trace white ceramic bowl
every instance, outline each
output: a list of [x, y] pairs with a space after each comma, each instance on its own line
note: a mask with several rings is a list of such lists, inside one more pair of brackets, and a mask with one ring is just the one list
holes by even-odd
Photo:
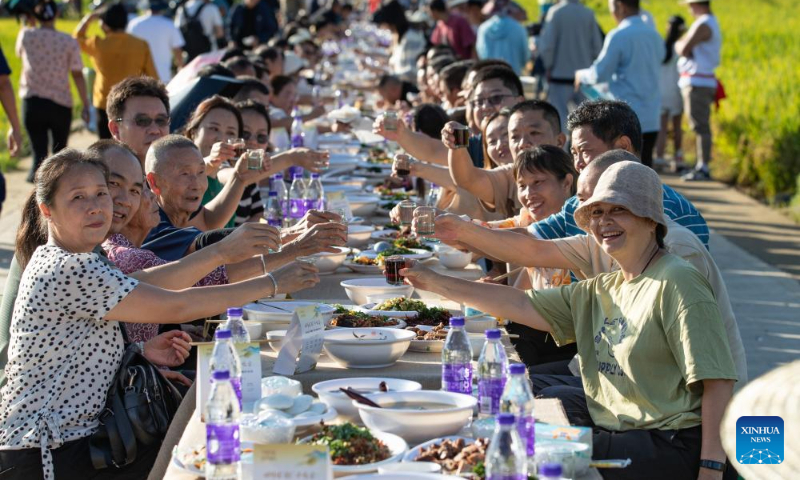
[[337, 329], [326, 331], [323, 347], [328, 356], [346, 368], [381, 368], [390, 366], [397, 362], [407, 350], [415, 334], [408, 330], [385, 328], [353, 328], [351, 329]]
[[484, 334], [486, 330], [496, 328], [498, 328], [498, 324], [496, 318], [486, 315], [488, 316], [484, 316], [472, 319], [465, 319], [465, 330], [469, 333], [477, 333]]
[[269, 345], [271, 349], [277, 353], [279, 352], [283, 345], [287, 330], [274, 330], [266, 332], [266, 338], [271, 340], [274, 339], [281, 340], [278, 342], [270, 342]]
[[441, 466], [433, 462], [401, 462], [399, 463], [395, 463], [380, 467], [378, 469], [378, 474], [401, 473], [411, 474], [428, 473], [436, 474], [441, 472]]
[[462, 252], [455, 249], [446, 251], [441, 251], [437, 254], [441, 264], [446, 268], [451, 269], [463, 269], [471, 263], [472, 257], [472, 252]]
[[347, 193], [346, 197], [350, 205], [353, 216], [357, 216], [368, 217], [373, 215], [377, 208], [380, 198], [378, 195], [362, 194], [355, 194]]
[[345, 247], [332, 247], [339, 251], [336, 253], [322, 252], [312, 255], [313, 257], [317, 258], [316, 265], [321, 275], [334, 273], [343, 263], [350, 251], [350, 249]]
[[248, 320], [262, 323], [263, 332], [267, 332], [275, 330], [284, 330], [288, 329], [293, 313], [296, 308], [310, 305], [319, 305], [322, 317], [325, 322], [329, 322], [334, 312], [334, 308], [328, 305], [305, 301], [268, 301], [248, 304], [243, 307], [245, 318]]
[[254, 341], [260, 339], [262, 335], [262, 325], [260, 322], [250, 321], [245, 321], [243, 322], [251, 340]]
[[367, 392], [377, 391], [380, 383], [385, 382], [390, 392], [416, 391], [421, 389], [421, 384], [408, 380], [390, 378], [368, 377], [358, 377], [356, 378], [347, 378], [318, 382], [312, 386], [312, 391], [328, 406], [335, 409], [340, 415], [348, 420], [360, 423], [360, 417], [357, 410], [352, 404], [352, 400], [338, 389], [350, 387], [356, 390]]
[[369, 242], [371, 234], [374, 230], [374, 226], [360, 225], [348, 225], [348, 235], [347, 246], [353, 248], [363, 247]]
[[473, 359], [478, 359], [480, 355], [482, 348], [486, 341], [485, 333], [477, 334], [479, 333], [468, 333], [469, 340], [471, 345], [473, 355]]
[[[333, 472], [335, 477], [339, 477], [347, 475], [354, 475], [375, 472], [379, 467], [399, 462], [403, 457], [408, 448], [407, 442], [399, 436], [383, 432], [375, 431], [371, 431], [372, 435], [377, 439], [381, 440], [388, 448], [391, 456], [384, 461], [363, 465], [350, 466], [346, 465], [333, 465]], [[299, 443], [307, 443], [311, 440], [310, 436], [299, 440]]]
[[354, 176], [348, 175], [340, 176], [323, 176], [321, 180], [324, 186], [325, 190], [327, 190], [329, 186], [336, 185], [349, 185], [356, 186], [358, 190], [364, 189], [363, 188], [368, 179], [362, 176]]
[[409, 480], [410, 478], [414, 480], [463, 480], [463, 477], [438, 474], [416, 473], [412, 474], [405, 472], [393, 472], [391, 473], [383, 473], [364, 475], [357, 475], [342, 477], [341, 480]]
[[399, 296], [410, 297], [415, 289], [412, 285], [404, 285], [396, 286], [387, 284], [385, 277], [367, 277], [363, 278], [359, 278], [342, 281], [340, 285], [344, 288], [349, 299], [357, 305], [362, 305], [367, 303], [367, 295], [378, 294], [396, 294]]
[[[472, 417], [474, 407], [477, 405], [477, 399], [469, 395], [440, 391], [421, 390], [414, 392], [384, 393], [368, 396], [383, 408], [377, 408], [354, 402], [364, 424], [371, 429], [396, 434], [413, 443], [418, 443], [435, 438], [456, 434], [467, 425]], [[391, 408], [397, 402], [431, 402], [452, 405], [446, 408], [426, 410]]]

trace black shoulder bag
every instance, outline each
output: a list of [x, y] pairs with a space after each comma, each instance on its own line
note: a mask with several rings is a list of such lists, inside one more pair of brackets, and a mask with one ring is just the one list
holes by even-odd
[[144, 445], [151, 445], [162, 440], [182, 400], [180, 393], [160, 372], [158, 368], [151, 363], [132, 346], [128, 345], [123, 355], [119, 369], [108, 391], [105, 407], [98, 416], [100, 424], [98, 429], [90, 438], [89, 442], [91, 458], [95, 469], [114, 467], [119, 468], [134, 462], [137, 454], [137, 441]]

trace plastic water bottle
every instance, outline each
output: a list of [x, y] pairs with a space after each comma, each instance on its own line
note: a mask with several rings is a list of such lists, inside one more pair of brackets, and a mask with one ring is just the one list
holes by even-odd
[[270, 182], [270, 191], [275, 191], [279, 200], [281, 212], [285, 219], [289, 211], [288, 206], [288, 192], [284, 179], [283, 174], [279, 173], [272, 176]]
[[496, 415], [500, 410], [500, 401], [508, 376], [508, 361], [505, 349], [500, 342], [501, 334], [500, 329], [491, 329], [485, 331], [486, 339], [481, 351], [478, 363], [478, 390], [479, 414], [483, 416]]
[[212, 375], [213, 380], [209, 397], [204, 414], [206, 423], [206, 451], [207, 459], [205, 469], [206, 478], [214, 480], [235, 480], [240, 478], [240, 458], [241, 454], [239, 425], [240, 417], [240, 407], [230, 380], [230, 374], [227, 370], [215, 371]]
[[[302, 116], [301, 116], [297, 107], [295, 107], [292, 112], [293, 121], [291, 127], [291, 133], [290, 140], [292, 148], [304, 147], [304, 133]], [[289, 173], [292, 177], [296, 174], [303, 174], [303, 168], [298, 166], [291, 166], [289, 169]]]
[[442, 352], [442, 390], [450, 392], [472, 395], [472, 379], [473, 375], [472, 360], [472, 350], [467, 333], [464, 328], [464, 317], [452, 317], [449, 322], [450, 328]]
[[526, 456], [532, 461], [535, 451], [535, 431], [534, 398], [529, 381], [526, 374], [526, 368], [524, 364], [516, 363], [509, 366], [509, 378], [500, 400], [500, 412], [515, 414], [518, 432], [525, 445]]
[[281, 202], [278, 197], [278, 193], [274, 190], [269, 191], [267, 200], [265, 205], [264, 216], [268, 225], [273, 226], [277, 228], [281, 228], [283, 224], [283, 210], [281, 206]]
[[436, 206], [441, 198], [442, 188], [432, 182], [426, 194], [425, 201], [426, 206], [436, 207]]
[[323, 186], [320, 179], [320, 175], [313, 172], [306, 188], [305, 197], [304, 208], [306, 212], [312, 209], [320, 210], [324, 210], [325, 199]]
[[226, 371], [229, 373], [230, 382], [238, 399], [238, 405], [240, 410], [242, 397], [241, 386], [241, 364], [233, 344], [231, 331], [219, 327], [215, 332], [215, 344], [212, 353], [209, 366], [212, 373], [212, 379], [215, 372]]
[[306, 189], [302, 174], [295, 173], [293, 176], [293, 180], [289, 192], [289, 202], [288, 219], [293, 224], [303, 217], [305, 213], [305, 193]]
[[528, 465], [524, 447], [515, 426], [515, 418], [513, 414], [507, 413], [502, 413], [497, 416], [497, 425], [486, 454], [486, 480], [527, 480]]
[[562, 476], [562, 465], [558, 463], [547, 462], [542, 464], [539, 466], [538, 477], [541, 480], [561, 480]]
[[239, 307], [229, 307], [227, 310], [227, 320], [223, 327], [225, 330], [229, 330], [231, 333], [233, 343], [250, 343], [251, 339], [249, 333], [245, 327], [243, 320], [243, 310]]

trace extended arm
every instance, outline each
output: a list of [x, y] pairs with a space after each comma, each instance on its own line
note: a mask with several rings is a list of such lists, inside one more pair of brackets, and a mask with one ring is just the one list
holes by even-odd
[[449, 169], [445, 167], [422, 162], [416, 162], [412, 161], [410, 164], [410, 175], [421, 178], [447, 189], [454, 190], [457, 188], [451, 177]]
[[691, 57], [694, 47], [703, 42], [710, 40], [713, 34], [711, 28], [704, 23], [692, 28], [681, 38], [675, 43], [675, 48], [678, 54], [685, 57]]
[[22, 145], [21, 126], [20, 126], [15, 97], [12, 84], [8, 75], [0, 75], [0, 101], [10, 123], [10, 128], [7, 137], [7, 144], [10, 156], [17, 156]]
[[[702, 438], [700, 459], [709, 460], [725, 463], [726, 455], [721, 442], [720, 434], [722, 418], [726, 407], [732, 396], [734, 381], [715, 379], [711, 380], [703, 380], [702, 413]], [[698, 478], [722, 478], [722, 472], [701, 468]]]
[[421, 133], [410, 131], [401, 119], [397, 121], [397, 131], [387, 131], [383, 126], [384, 117], [380, 116], [373, 125], [373, 131], [378, 134], [389, 140], [397, 142], [408, 154], [422, 161], [434, 164], [443, 165], [447, 164], [447, 149], [441, 141]]
[[[488, 171], [475, 167], [466, 148], [448, 148], [448, 161], [451, 178], [455, 185], [466, 190], [486, 204], [493, 206], [494, 198], [495, 198], [493, 185]], [[443, 144], [448, 147], [452, 145], [454, 141], [453, 130], [457, 122], [449, 122], [444, 128], [442, 132]]]
[[621, 51], [621, 46], [619, 41], [615, 41], [614, 33], [609, 33], [606, 39], [602, 50], [593, 64], [588, 68], [576, 71], [576, 83], [582, 83], [592, 85], [594, 84], [608, 82], [616, 71], [620, 63]]

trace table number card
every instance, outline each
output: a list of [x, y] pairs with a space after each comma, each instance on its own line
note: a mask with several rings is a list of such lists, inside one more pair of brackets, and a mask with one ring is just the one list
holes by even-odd
[[[241, 364], [242, 372], [241, 382], [243, 411], [252, 411], [252, 405], [261, 398], [261, 374], [260, 345], [257, 341], [248, 343], [238, 343], [234, 345]], [[203, 343], [198, 346], [198, 355], [197, 378], [198, 383], [196, 404], [199, 412], [203, 412], [210, 393], [211, 382], [210, 361], [213, 349], [215, 343]]]
[[333, 475], [328, 448], [324, 446], [315, 445], [269, 444], [254, 444], [253, 480], [325, 480], [332, 479]]
[[319, 305], [310, 305], [295, 309], [290, 325], [277, 359], [273, 367], [273, 373], [286, 376], [311, 370], [315, 368], [322, 349], [324, 338], [325, 323], [320, 311]]

